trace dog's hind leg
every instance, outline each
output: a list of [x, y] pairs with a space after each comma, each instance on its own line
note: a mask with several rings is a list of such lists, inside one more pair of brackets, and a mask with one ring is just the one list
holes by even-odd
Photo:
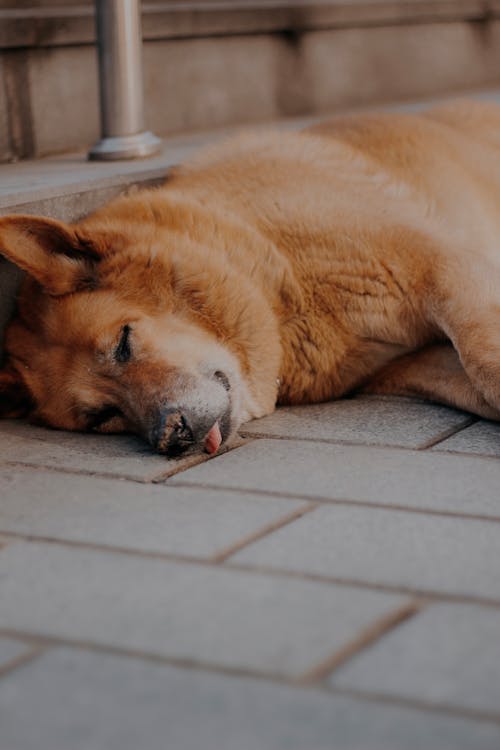
[[487, 257], [484, 249], [473, 256], [462, 255], [454, 258], [447, 258], [439, 264], [429, 304], [433, 321], [451, 342], [456, 350], [461, 364], [472, 386], [496, 412], [500, 412], [500, 265], [498, 257]]
[[432, 401], [469, 411], [485, 418], [500, 421], [500, 411], [491, 406], [474, 386], [461, 363], [459, 356], [451, 344], [439, 344], [429, 346], [396, 359], [383, 368], [360, 389], [361, 393], [384, 394], [420, 397]]

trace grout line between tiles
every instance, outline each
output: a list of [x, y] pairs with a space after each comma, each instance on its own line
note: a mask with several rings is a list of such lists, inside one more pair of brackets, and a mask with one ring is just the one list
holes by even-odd
[[165, 486], [172, 487], [221, 491], [225, 490], [237, 493], [250, 493], [264, 497], [308, 501], [314, 502], [323, 505], [341, 505], [354, 506], [377, 510], [387, 510], [427, 515], [450, 517], [464, 520], [481, 521], [500, 523], [500, 516], [468, 513], [450, 510], [439, 510], [428, 507], [423, 508], [393, 503], [377, 502], [347, 498], [334, 498], [315, 495], [315, 496], [279, 490], [264, 490], [259, 488], [241, 487], [230, 485], [219, 485], [212, 483], [201, 483], [179, 480]]
[[[22, 460], [0, 459], [0, 466], [11, 468], [29, 468], [37, 470], [70, 475], [88, 476], [89, 477], [127, 481], [139, 484], [158, 484], [163, 483], [172, 477], [196, 466], [219, 457], [232, 450], [252, 442], [249, 438], [221, 451], [217, 456], [210, 457], [204, 454], [194, 454], [180, 459], [178, 463], [163, 471], [159, 469], [147, 474], [140, 476], [110, 471], [103, 471], [81, 468], [62, 467]], [[145, 456], [146, 462], [149, 456]]]
[[100, 472], [89, 470], [64, 467], [59, 467], [32, 462], [22, 461], [16, 461], [5, 459], [1, 459], [1, 466], [16, 469], [25, 468], [67, 475], [74, 475], [95, 478], [123, 480], [139, 484], [147, 484], [152, 481], [150, 478], [110, 472]]
[[299, 508], [285, 516], [252, 533], [235, 543], [222, 550], [209, 559], [212, 563], [223, 563], [234, 554], [255, 542], [270, 535], [275, 531], [284, 527], [308, 513], [314, 511], [320, 504], [311, 502]]
[[200, 565], [214, 565], [209, 558], [206, 558], [166, 552], [137, 549], [115, 545], [88, 541], [72, 540], [55, 537], [11, 531], [1, 531], [2, 536], [7, 540], [11, 539], [28, 543], [41, 543], [79, 549], [84, 549], [113, 554], [126, 555], [147, 559], [155, 559], [173, 562]]
[[462, 425], [458, 425], [449, 428], [438, 435], [421, 444], [418, 449], [419, 451], [427, 450], [469, 427], [477, 422], [478, 418], [471, 416], [470, 418], [466, 419]]
[[210, 558], [201, 558], [173, 553], [146, 551], [88, 542], [22, 534], [15, 532], [2, 532], [4, 537], [28, 543], [47, 543], [72, 548], [77, 548], [91, 550], [113, 554], [123, 554], [146, 559], [199, 566], [212, 567], [220, 570], [237, 571], [261, 576], [262, 575], [310, 581], [333, 585], [399, 594], [428, 599], [431, 603], [444, 602], [460, 604], [472, 604], [492, 608], [500, 608], [500, 598], [493, 598], [464, 594], [456, 594], [367, 581], [356, 579], [341, 578], [319, 574], [235, 562], [230, 560], [222, 563], [215, 562]]
[[443, 602], [457, 604], [474, 604], [495, 609], [500, 607], [500, 598], [490, 598], [486, 596], [478, 596], [467, 594], [456, 594], [425, 589], [414, 588], [379, 582], [374, 582], [358, 579], [342, 578], [313, 573], [290, 570], [266, 566], [230, 561], [223, 566], [232, 570], [238, 570], [245, 572], [259, 573], [263, 575], [283, 576], [285, 578], [293, 578], [329, 584], [404, 595], [424, 599], [429, 603], [438, 603]]
[[[32, 648], [13, 659], [0, 666], [0, 679], [9, 674], [19, 667], [32, 661], [45, 652], [46, 647], [41, 645], [34, 645]], [[36, 639], [35, 637], [31, 642]]]
[[294, 682], [298, 685], [308, 685], [319, 681], [323, 681], [333, 672], [361, 651], [367, 648], [401, 624], [418, 613], [425, 607], [426, 601], [422, 599], [415, 599], [384, 615], [361, 631], [354, 639], [335, 651], [332, 655], [298, 677]]
[[240, 432], [241, 436], [245, 438], [276, 440], [304, 442], [308, 443], [315, 442], [323, 444], [356, 447], [418, 451], [425, 450], [429, 447], [446, 439], [452, 435], [461, 431], [467, 428], [479, 420], [479, 418], [472, 415], [469, 417], [464, 417], [460, 424], [453, 425], [423, 442], [415, 445], [396, 445], [392, 443], [376, 442], [376, 443], [345, 439], [333, 437], [332, 438], [312, 437], [293, 435], [287, 435], [273, 432], [272, 428], [268, 431], [248, 431], [243, 428]]
[[384, 694], [368, 691], [337, 687], [325, 685], [324, 690], [331, 694], [377, 703], [405, 708], [413, 709], [436, 714], [446, 714], [454, 717], [479, 721], [486, 721], [500, 725], [500, 713], [494, 713], [466, 707], [444, 703], [432, 703], [420, 698], [408, 698], [398, 695], [388, 694]]
[[499, 458], [499, 454], [491, 453], [474, 453], [469, 451], [445, 448], [433, 447], [433, 452], [437, 455], [443, 456], [468, 457], [475, 457], [480, 458], [486, 460], [494, 461], [498, 462]]
[[105, 645], [87, 641], [32, 633], [5, 628], [0, 628], [0, 636], [25, 640], [32, 643], [36, 641], [38, 645], [37, 655], [50, 648], [65, 647], [101, 654], [106, 654], [129, 659], [137, 659], [159, 665], [195, 671], [201, 671], [228, 677], [253, 679], [278, 685], [311, 690], [318, 693], [340, 695], [367, 702], [396, 706], [435, 714], [443, 713], [453, 716], [500, 724], [500, 714], [494, 714], [446, 704], [433, 704], [417, 699], [410, 699], [376, 693], [333, 687], [320, 682], [300, 685], [293, 676], [258, 671], [242, 667], [233, 667], [186, 658], [170, 656], [110, 645]]
[[204, 453], [200, 454], [199, 453], [188, 456], [181, 459], [183, 463], [181, 467], [176, 470], [175, 466], [165, 472], [160, 472], [150, 476], [149, 481], [155, 484], [159, 484], [163, 483], [170, 478], [185, 471], [195, 466], [217, 459], [233, 450], [236, 450], [254, 441], [250, 439], [239, 437], [229, 446], [224, 446], [216, 455], [210, 456]]
[[154, 484], [162, 482], [171, 477], [181, 473], [185, 470], [187, 470], [204, 463], [210, 458], [205, 455], [196, 454], [191, 457], [186, 457], [182, 459], [182, 465], [181, 463], [177, 466], [173, 466], [165, 471], [160, 471], [153, 473], [148, 476], [146, 481]]
[[[307, 443], [318, 443], [324, 445], [343, 447], [363, 448], [376, 451], [381, 450], [385, 451], [390, 450], [401, 452], [419, 453], [433, 446], [430, 440], [418, 446], [409, 446], [381, 443], [375, 443], [335, 439], [313, 438], [283, 435], [279, 435], [268, 433], [247, 433], [242, 431], [242, 436], [256, 440], [268, 440], [285, 441]], [[473, 453], [465, 451], [444, 451], [437, 451], [444, 454], [450, 453], [454, 455], [460, 455], [488, 460], [498, 460], [498, 456], [494, 454], [484, 453]], [[472, 421], [458, 427], [456, 431], [459, 432], [480, 420], [471, 417]], [[443, 433], [440, 434], [437, 444], [450, 436], [442, 437]]]
[[38, 633], [34, 634], [29, 632], [0, 627], [0, 636], [22, 640], [36, 641], [40, 649], [59, 647], [66, 647], [129, 658], [138, 659], [158, 664], [193, 670], [200, 670], [235, 677], [244, 677], [275, 682], [281, 684], [290, 684], [290, 676], [276, 673], [262, 671], [240, 666], [230, 666], [186, 657], [168, 656], [164, 654], [133, 648], [100, 643], [96, 642]]
[[[167, 483], [162, 480], [149, 480], [124, 476], [116, 474], [96, 474], [92, 472], [87, 473], [48, 466], [41, 466], [0, 460], [0, 468], [7, 466], [34, 468], [38, 471], [53, 474], [83, 475], [107, 481], [129, 481], [141, 485], [154, 484], [163, 485], [167, 488], [185, 488], [197, 490], [213, 490], [224, 493], [251, 494], [256, 496], [289, 500], [297, 500], [324, 505], [335, 505], [363, 507], [368, 509], [391, 510], [403, 512], [454, 518], [466, 520], [500, 523], [500, 514], [496, 516], [486, 514], [461, 512], [452, 510], [410, 506], [380, 501], [357, 500], [353, 498], [343, 497], [336, 498], [277, 490], [268, 490], [252, 487], [245, 487], [230, 485], [219, 485], [215, 483], [196, 482], [179, 479], [171, 483]], [[491, 456], [494, 460], [498, 462], [498, 457]], [[0, 529], [0, 534], [7, 533]]]
[[[192, 462], [186, 458], [182, 459], [183, 463], [165, 471], [156, 471], [143, 476], [131, 475], [119, 472], [92, 470], [83, 468], [54, 466], [32, 461], [0, 459], [0, 466], [12, 468], [30, 468], [42, 471], [52, 471], [57, 473], [108, 479], [123, 480], [139, 484], [161, 484], [193, 467], [211, 460], [215, 460], [232, 451], [240, 448], [254, 441], [263, 439], [270, 440], [318, 443], [344, 447], [365, 448], [373, 450], [389, 450], [408, 452], [420, 452], [438, 445], [451, 435], [464, 429], [474, 422], [469, 423], [447, 434], [442, 433], [436, 440], [429, 441], [419, 446], [408, 446], [354, 441], [332, 440], [318, 438], [310, 439], [282, 435], [241, 433], [242, 441], [216, 456], [208, 457], [201, 455], [194, 455]], [[491, 461], [498, 461], [498, 456], [494, 454], [482, 453], [472, 453], [465, 451], [438, 450], [435, 452], [445, 455], [464, 456]], [[243, 488], [229, 488], [237, 491]]]

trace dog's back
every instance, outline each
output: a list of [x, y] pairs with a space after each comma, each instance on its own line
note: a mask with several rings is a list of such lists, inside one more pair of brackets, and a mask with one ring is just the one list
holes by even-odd
[[[437, 232], [440, 224], [449, 234], [455, 232], [464, 244], [487, 246], [500, 230], [500, 214], [497, 197], [500, 193], [500, 108], [492, 104], [469, 101], [458, 101], [416, 114], [381, 113], [341, 116], [298, 132], [258, 132], [240, 136], [206, 150], [182, 167], [174, 170], [165, 187], [165, 197], [187, 204], [196, 213], [196, 206], [227, 217], [228, 222], [238, 219], [266, 234], [287, 253], [288, 239], [308, 233], [320, 234], [334, 227], [337, 232], [365, 226], [376, 229], [387, 223], [411, 224], [424, 229], [433, 221]], [[131, 208], [137, 213], [139, 201], [125, 198], [106, 206], [106, 219], [127, 220]], [[296, 257], [296, 242], [290, 255]], [[474, 224], [473, 235], [468, 234]]]

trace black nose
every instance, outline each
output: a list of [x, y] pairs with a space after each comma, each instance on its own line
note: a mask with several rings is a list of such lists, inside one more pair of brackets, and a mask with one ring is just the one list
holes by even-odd
[[178, 410], [167, 410], [161, 414], [157, 426], [154, 428], [151, 439], [151, 444], [156, 451], [167, 456], [172, 457], [178, 456], [187, 450], [194, 442], [193, 432], [184, 414]]

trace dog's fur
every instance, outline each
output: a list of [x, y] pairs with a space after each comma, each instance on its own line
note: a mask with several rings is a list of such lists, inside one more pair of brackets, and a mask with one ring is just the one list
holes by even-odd
[[416, 115], [384, 114], [344, 117], [295, 133], [255, 134], [213, 148], [186, 166], [175, 170], [164, 187], [136, 192], [118, 199], [73, 226], [42, 218], [15, 216], [0, 219], [0, 252], [28, 272], [19, 297], [18, 313], [6, 332], [7, 361], [0, 375], [0, 411], [9, 417], [27, 413], [52, 426], [73, 430], [132, 431], [142, 434], [157, 450], [170, 454], [207, 445], [206, 436], [212, 434], [211, 453], [220, 447], [213, 425], [229, 440], [243, 421], [272, 412], [276, 403], [296, 404], [337, 398], [354, 390], [420, 396], [500, 419], [500, 109], [488, 104], [457, 102]]

